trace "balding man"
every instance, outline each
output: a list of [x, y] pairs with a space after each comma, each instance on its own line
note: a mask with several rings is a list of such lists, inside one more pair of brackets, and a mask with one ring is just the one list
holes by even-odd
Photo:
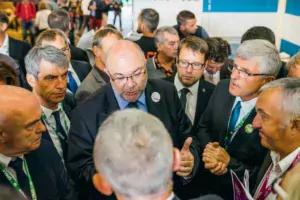
[[51, 200], [62, 199], [69, 200], [77, 199], [70, 184], [68, 176], [59, 156], [51, 144], [41, 139], [42, 134], [45, 130], [45, 127], [41, 121], [42, 110], [37, 99], [34, 94], [24, 89], [12, 86], [0, 86], [0, 90], [1, 94], [6, 94], [0, 96], [0, 180], [0, 184], [4, 185], [16, 190], [21, 196], [27, 199], [47, 199]]
[[[110, 49], [106, 57], [106, 64], [107, 72], [110, 77], [110, 83], [97, 92], [74, 110], [72, 118], [69, 139], [69, 153], [68, 158], [70, 174], [77, 184], [80, 184], [80, 188], [85, 189], [92, 195], [91, 199], [100, 199], [89, 191], [94, 190], [92, 183], [92, 178], [96, 171], [94, 166], [92, 154], [93, 147], [98, 128], [109, 115], [115, 111], [130, 108], [138, 108], [155, 116], [161, 120], [167, 129], [173, 141], [174, 147], [181, 149], [181, 158], [180, 167], [175, 178], [175, 186], [180, 182], [179, 175], [187, 179], [193, 177], [198, 166], [199, 156], [195, 142], [190, 138], [191, 127], [191, 123], [183, 110], [174, 85], [162, 80], [147, 80], [147, 73], [144, 55], [140, 48], [133, 42], [123, 40], [115, 43]], [[83, 187], [88, 185], [88, 189]]]

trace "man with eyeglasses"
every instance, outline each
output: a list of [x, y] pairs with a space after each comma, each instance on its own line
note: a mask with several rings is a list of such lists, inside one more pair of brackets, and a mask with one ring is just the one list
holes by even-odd
[[218, 84], [220, 80], [228, 78], [230, 78], [230, 74], [231, 74], [229, 70], [232, 69], [233, 62], [230, 58], [229, 60], [228, 57], [231, 53], [231, 48], [228, 42], [225, 40], [221, 38], [217, 37], [212, 37], [205, 40], [207, 42], [209, 50], [208, 60], [206, 64], [206, 67], [204, 71], [204, 76], [205, 80], [210, 82], [216, 85]]
[[279, 53], [274, 45], [267, 41], [263, 40], [250, 40], [241, 44], [237, 50], [230, 80], [226, 79], [220, 81], [211, 97], [206, 110], [203, 114], [197, 127], [197, 135], [201, 149], [204, 149], [202, 159], [204, 163], [204, 167], [210, 171], [203, 178], [207, 187], [207, 192], [213, 192], [225, 199], [233, 199], [233, 191], [230, 170], [233, 170], [242, 181], [246, 169], [250, 170], [250, 190], [254, 186], [256, 174], [255, 169], [260, 167], [266, 154], [267, 150], [261, 145], [258, 130], [254, 130], [252, 126], [252, 122], [256, 114], [255, 107], [259, 90], [264, 84], [274, 80], [280, 69], [281, 63]]
[[[108, 116], [115, 111], [131, 108], [139, 109], [149, 113], [155, 116], [161, 120], [170, 134], [173, 141], [174, 147], [181, 149], [181, 158], [180, 167], [174, 179], [174, 189], [176, 194], [177, 188], [190, 181], [196, 173], [199, 165], [199, 153], [197, 141], [191, 138], [191, 133], [192, 125], [181, 106], [176, 89], [174, 85], [165, 81], [157, 79], [148, 79], [144, 54], [137, 44], [130, 41], [122, 40], [116, 42], [109, 50], [106, 56], [106, 68], [110, 78], [110, 83], [103, 87], [81, 104], [79, 104], [73, 112], [72, 117], [69, 141], [68, 168], [71, 176], [80, 188], [85, 189], [84, 193], [90, 195], [90, 199], [105, 199], [105, 197], [96, 191], [92, 185], [92, 178], [96, 172], [93, 161], [93, 147], [95, 138], [99, 127]], [[156, 147], [160, 149], [165, 147]], [[117, 146], [114, 148], [121, 148]]]
[[260, 89], [258, 99], [256, 105], [256, 111], [257, 113], [253, 121], [253, 128], [258, 130], [262, 145], [270, 151], [263, 164], [258, 175], [256, 185], [254, 189], [254, 199], [277, 199], [278, 195], [275, 191], [271, 190], [273, 182], [275, 185], [276, 179], [294, 167], [300, 160], [300, 115], [299, 111], [300, 91], [300, 80], [292, 78], [283, 78], [285, 79], [280, 79], [265, 85]]
[[82, 81], [86, 78], [91, 69], [91, 67], [88, 63], [76, 60], [71, 60], [70, 48], [65, 35], [61, 30], [57, 29], [47, 29], [40, 34], [36, 41], [36, 45], [39, 46], [51, 45], [63, 51], [67, 57], [70, 62], [69, 61], [68, 76], [68, 90], [74, 94], [75, 94]]
[[[178, 51], [177, 68], [177, 73], [175, 76], [174, 84], [176, 87], [181, 104], [187, 115], [191, 121], [193, 125], [193, 132], [195, 131], [202, 115], [205, 110], [211, 96], [215, 87], [213, 84], [208, 82], [204, 80], [203, 76], [202, 76], [206, 65], [206, 61], [208, 53], [208, 46], [206, 42], [200, 38], [195, 36], [191, 36], [185, 38], [180, 42]], [[199, 197], [202, 191], [198, 189], [201, 182], [202, 177], [200, 172], [204, 170], [199, 170], [199, 172], [196, 176], [191, 183], [184, 187], [183, 193], [187, 194], [189, 199]]]

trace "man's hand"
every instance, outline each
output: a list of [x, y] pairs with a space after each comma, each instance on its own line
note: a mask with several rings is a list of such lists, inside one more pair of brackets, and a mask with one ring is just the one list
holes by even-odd
[[191, 173], [193, 169], [194, 165], [194, 157], [192, 153], [190, 152], [189, 148], [192, 142], [192, 138], [190, 137], [188, 138], [187, 138], [180, 153], [181, 154], [180, 165], [179, 169], [176, 174], [179, 176], [184, 177], [188, 177]]

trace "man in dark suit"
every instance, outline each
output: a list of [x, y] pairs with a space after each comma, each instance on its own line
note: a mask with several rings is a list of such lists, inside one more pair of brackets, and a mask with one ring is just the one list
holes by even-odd
[[69, 64], [68, 73], [68, 87], [69, 91], [75, 94], [82, 81], [84, 80], [90, 71], [91, 70], [91, 66], [87, 63], [82, 61], [70, 60], [71, 57], [70, 52], [69, 46], [67, 42], [67, 38], [65, 36], [63, 32], [58, 29], [48, 29], [40, 34], [36, 42], [38, 46], [42, 46], [49, 45], [53, 46], [63, 51], [66, 55], [70, 62]]
[[[68, 36], [70, 32], [71, 28], [71, 26], [70, 17], [68, 12], [61, 8], [53, 11], [48, 17], [48, 23], [50, 28], [54, 29], [58, 29], [65, 33], [66, 36]], [[71, 44], [70, 45], [69, 39], [67, 40], [70, 47], [71, 57], [72, 60], [76, 60], [83, 61], [89, 63], [89, 59], [87, 53], [83, 50]]]
[[175, 178], [175, 193], [176, 187], [180, 187], [182, 182], [186, 183], [194, 176], [197, 171], [199, 159], [197, 142], [191, 138], [191, 122], [185, 114], [182, 108], [175, 88], [172, 84], [162, 80], [147, 80], [147, 74], [144, 55], [140, 48], [134, 43], [130, 41], [122, 40], [115, 43], [109, 50], [106, 57], [106, 67], [111, 81], [100, 90], [94, 94], [84, 102], [76, 107], [73, 111], [69, 139], [68, 168], [71, 176], [80, 188], [91, 194], [91, 199], [97, 199], [99, 194], [95, 193], [92, 184], [92, 177], [96, 173], [92, 157], [92, 152], [95, 138], [99, 127], [108, 116], [115, 111], [134, 107], [146, 111], [160, 119], [168, 130], [173, 141], [174, 147], [181, 149], [181, 160], [179, 169]]
[[[177, 73], [175, 76], [174, 84], [176, 87], [182, 106], [193, 125], [193, 132], [196, 131], [197, 125], [199, 122], [201, 117], [204, 112], [215, 87], [212, 83], [206, 82], [202, 76], [205, 68], [208, 54], [208, 46], [205, 41], [200, 38], [193, 36], [185, 38], [180, 42], [178, 51], [177, 68]], [[198, 173], [196, 177], [192, 181], [192, 182], [184, 187], [184, 191], [181, 192], [189, 198], [195, 198], [199, 196], [201, 191], [198, 187], [198, 183], [202, 181], [201, 173]]]
[[256, 106], [257, 113], [253, 123], [253, 128], [258, 130], [262, 146], [270, 150], [258, 175], [256, 185], [253, 191], [254, 197], [256, 199], [277, 199], [278, 194], [271, 190], [268, 190], [276, 180], [297, 164], [300, 160], [300, 128], [299, 130], [300, 122], [299, 104], [300, 88], [300, 79], [284, 78], [272, 82], [263, 86], [260, 90]]
[[9, 20], [7, 15], [3, 12], [0, 12], [0, 53], [9, 56], [18, 62], [20, 66], [19, 70], [22, 75], [26, 76], [26, 72], [24, 62], [24, 58], [27, 54], [31, 47], [30, 44], [26, 43], [27, 42], [20, 41], [8, 36], [6, 32], [8, 25]]
[[75, 97], [78, 102], [83, 102], [86, 98], [109, 82], [109, 77], [105, 71], [105, 57], [107, 52], [112, 45], [117, 41], [123, 39], [123, 37], [121, 33], [116, 30], [108, 28], [106, 29], [100, 30], [96, 32], [95, 36], [93, 38], [93, 52], [95, 56], [95, 64], [93, 68], [86, 78], [79, 87], [76, 93]]
[[207, 176], [204, 180], [203, 185], [208, 187], [206, 192], [216, 193], [225, 199], [233, 199], [233, 191], [230, 173], [228, 170], [233, 170], [242, 181], [246, 169], [250, 170], [250, 179], [254, 180], [250, 184], [250, 188], [253, 188], [256, 174], [254, 169], [261, 166], [267, 150], [261, 146], [258, 131], [253, 129], [251, 124], [256, 114], [254, 107], [257, 100], [258, 92], [261, 86], [275, 79], [276, 76], [280, 69], [281, 63], [278, 51], [274, 45], [264, 40], [251, 40], [245, 42], [240, 45], [237, 51], [231, 76], [231, 79], [221, 80], [217, 86], [201, 119], [197, 129], [198, 131], [197, 135], [200, 143], [200, 147], [204, 149], [203, 158], [205, 168], [209, 170]]
[[48, 144], [48, 142], [41, 139], [42, 134], [45, 130], [45, 127], [41, 121], [42, 110], [37, 99], [34, 94], [22, 88], [11, 86], [0, 86], [1, 94], [5, 94], [0, 96], [0, 114], [2, 119], [0, 123], [0, 166], [1, 170], [0, 177], [0, 183], [17, 191], [23, 198], [30, 199], [41, 199], [58, 200], [56, 199], [72, 200], [77, 199], [64, 166], [53, 146]]
[[34, 47], [28, 54], [25, 59], [27, 71], [27, 80], [33, 90], [33, 92], [39, 100], [43, 112], [42, 116], [42, 120], [47, 129], [43, 135], [44, 138], [51, 142], [63, 160], [67, 157], [68, 134], [70, 125], [70, 112], [75, 106], [75, 101], [73, 95], [71, 94], [66, 95], [67, 85], [68, 78], [67, 78], [69, 63], [68, 59], [62, 51], [52, 46], [46, 46], [44, 47]]
[[205, 80], [206, 80], [216, 85], [217, 85], [219, 81], [223, 79], [230, 78], [231, 71], [233, 64], [233, 60], [229, 59], [228, 57], [231, 53], [231, 48], [228, 42], [225, 40], [221, 38], [217, 37], [212, 37], [205, 40], [206, 41], [208, 45], [209, 51], [208, 59], [205, 71], [204, 72], [204, 76]]
[[194, 36], [198, 37], [202, 39], [206, 39], [209, 37], [207, 32], [206, 31], [202, 26], [198, 26], [197, 24], [197, 20], [194, 14], [194, 13], [191, 12], [187, 10], [184, 10], [178, 13], [176, 20], [177, 20], [177, 25], [172, 26], [178, 31], [178, 32], [180, 39], [181, 40], [186, 37], [190, 36]]
[[[115, 194], [119, 200], [127, 198], [133, 199], [161, 199], [178, 200], [172, 190], [172, 172], [178, 170], [180, 163], [180, 154], [178, 149], [173, 147], [172, 140], [167, 130], [161, 121], [152, 115], [137, 109], [126, 109], [128, 110], [117, 111], [105, 120], [99, 130], [94, 145], [94, 160], [97, 171], [93, 178], [93, 182], [96, 189], [100, 192], [107, 195]], [[132, 158], [136, 159], [133, 162]]]

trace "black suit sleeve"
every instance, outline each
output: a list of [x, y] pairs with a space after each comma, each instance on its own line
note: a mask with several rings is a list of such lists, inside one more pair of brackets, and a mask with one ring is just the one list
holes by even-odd
[[77, 186], [81, 189], [86, 192], [89, 188], [93, 188], [92, 179], [93, 175], [96, 173], [93, 161], [93, 151], [94, 139], [91, 134], [87, 126], [81, 116], [79, 109], [75, 109], [72, 115], [71, 126], [69, 134], [68, 158], [68, 167], [69, 173], [72, 179], [76, 182]]
[[181, 105], [177, 92], [174, 85], [174, 90], [173, 94], [174, 102], [176, 106], [176, 120], [178, 128], [178, 133], [180, 134], [179, 139], [180, 143], [180, 147], [181, 149], [185, 141], [188, 137], [192, 137], [193, 141], [190, 147], [190, 150], [194, 157], [194, 167], [192, 172], [191, 177], [194, 177], [197, 171], [199, 164], [200, 160], [200, 156], [199, 145], [197, 139], [193, 133], [192, 132], [192, 125], [189, 119]]

